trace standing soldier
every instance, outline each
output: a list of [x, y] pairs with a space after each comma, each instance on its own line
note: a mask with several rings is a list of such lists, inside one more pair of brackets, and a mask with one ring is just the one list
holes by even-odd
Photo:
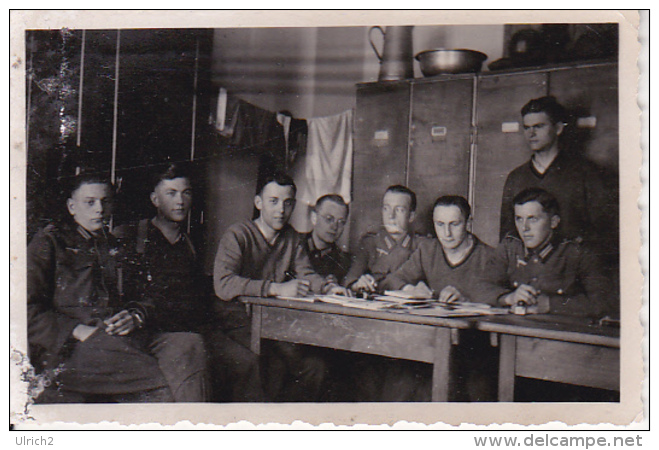
[[501, 209], [500, 240], [504, 239], [508, 233], [515, 233], [515, 227], [513, 197], [525, 189], [533, 187], [541, 188], [553, 195], [561, 206], [561, 227], [563, 236], [572, 239], [581, 238], [596, 252], [613, 265], [617, 255], [617, 235], [613, 239], [618, 221], [614, 214], [618, 203], [607, 196], [607, 191], [596, 167], [587, 160], [572, 153], [571, 149], [563, 148], [561, 139], [565, 131], [566, 111], [553, 97], [542, 97], [528, 102], [521, 110], [525, 137], [532, 154], [530, 160], [509, 173], [504, 186]]

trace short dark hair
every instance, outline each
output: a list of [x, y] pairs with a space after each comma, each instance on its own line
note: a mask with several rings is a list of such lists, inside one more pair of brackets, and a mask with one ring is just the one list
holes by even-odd
[[313, 208], [313, 210], [317, 212], [320, 208], [323, 203], [327, 201], [331, 201], [335, 203], [345, 207], [347, 212], [349, 213], [349, 205], [345, 201], [341, 195], [335, 194], [327, 194], [318, 198]]
[[262, 195], [264, 189], [269, 183], [274, 182], [281, 186], [288, 186], [292, 187], [294, 192], [294, 197], [297, 192], [297, 188], [293, 179], [293, 178], [284, 172], [278, 171], [267, 173], [257, 181], [256, 195]]
[[523, 117], [531, 113], [545, 113], [554, 124], [559, 123], [563, 123], [567, 120], [565, 108], [552, 96], [547, 96], [530, 100], [521, 110], [521, 116]]
[[468, 202], [464, 197], [456, 195], [446, 195], [438, 198], [433, 205], [432, 211], [434, 212], [435, 209], [440, 206], [454, 206], [459, 208], [465, 220], [469, 219], [471, 215], [471, 208]]
[[79, 174], [71, 178], [63, 180], [63, 191], [67, 198], [71, 198], [75, 191], [77, 191], [82, 185], [89, 184], [104, 184], [111, 188], [111, 183], [105, 172], [91, 171], [86, 171], [82, 169]]
[[191, 184], [192, 180], [192, 171], [189, 162], [177, 162], [175, 163], [170, 163], [165, 166], [158, 166], [153, 172], [151, 179], [151, 184], [152, 190], [155, 190], [159, 183], [166, 180], [172, 180], [178, 178], [186, 178]]
[[386, 188], [385, 195], [390, 192], [395, 193], [407, 194], [410, 198], [410, 210], [415, 212], [417, 205], [417, 201], [416, 194], [412, 190], [405, 186], [401, 185], [393, 185]]
[[558, 201], [552, 194], [541, 188], [534, 187], [528, 188], [518, 193], [513, 199], [513, 205], [522, 205], [532, 201], [536, 201], [542, 206], [543, 210], [551, 216], [560, 215], [560, 210]]

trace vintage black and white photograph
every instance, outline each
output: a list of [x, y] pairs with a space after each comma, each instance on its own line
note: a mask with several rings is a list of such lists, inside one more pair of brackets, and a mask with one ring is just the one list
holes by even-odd
[[345, 423], [348, 412], [357, 423], [381, 424], [399, 420], [453, 423], [630, 423], [642, 415], [641, 288], [639, 212], [640, 122], [636, 99], [637, 11], [500, 11], [496, 14], [434, 10], [315, 14], [309, 11], [209, 12], [14, 11], [12, 37], [12, 149], [12, 190], [21, 193], [11, 207], [21, 227], [11, 227], [17, 264], [12, 267], [11, 340], [13, 423], [95, 423], [143, 408], [132, 424], [177, 419], [222, 424], [232, 420], [315, 423], [314, 414], [326, 414], [323, 422]]

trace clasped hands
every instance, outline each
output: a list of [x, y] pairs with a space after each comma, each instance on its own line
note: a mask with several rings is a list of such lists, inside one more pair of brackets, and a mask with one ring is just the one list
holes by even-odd
[[[122, 310], [122, 311], [103, 321], [104, 331], [109, 335], [114, 335], [123, 336], [127, 335], [138, 327], [136, 320], [127, 310]], [[102, 327], [80, 324], [73, 329], [72, 336], [82, 343]]]
[[530, 285], [522, 284], [513, 291], [506, 295], [502, 296], [500, 300], [503, 304], [511, 307], [517, 305], [520, 301], [526, 305], [526, 314], [545, 314], [550, 312], [550, 306], [549, 297], [537, 289]]

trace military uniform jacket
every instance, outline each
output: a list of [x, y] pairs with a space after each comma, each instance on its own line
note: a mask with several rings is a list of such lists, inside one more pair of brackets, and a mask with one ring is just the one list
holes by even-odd
[[603, 273], [598, 260], [584, 245], [577, 240], [562, 239], [556, 236], [540, 249], [527, 250], [519, 237], [508, 234], [497, 248], [494, 256], [486, 266], [482, 297], [487, 303], [497, 304], [500, 297], [513, 291], [522, 284], [531, 285], [550, 298], [550, 313], [580, 316], [601, 317], [608, 314], [617, 316], [619, 310], [618, 299], [614, 292], [610, 281]]
[[129, 302], [122, 305], [123, 275], [123, 256], [115, 238], [105, 228], [94, 235], [74, 223], [60, 227], [49, 226], [39, 232], [30, 243], [27, 250], [27, 282], [28, 338], [31, 360], [39, 370], [63, 367], [63, 371], [58, 377], [59, 383], [74, 391], [98, 394], [112, 394], [134, 392], [165, 387], [166, 383], [155, 358], [145, 353], [139, 336], [134, 332], [127, 336], [111, 336], [99, 329], [83, 342], [77, 341], [72, 335], [73, 329], [80, 324], [103, 327], [102, 321], [122, 310], [137, 309], [138, 305]]
[[348, 287], [358, 280], [360, 276], [367, 273], [372, 275], [378, 283], [405, 263], [419, 246], [419, 244], [428, 238], [418, 234], [409, 233], [398, 242], [382, 227], [376, 232], [369, 232], [361, 238], [358, 249], [350, 269], [344, 281], [344, 286]]
[[311, 233], [302, 235], [302, 245], [304, 245], [309, 256], [309, 259], [315, 272], [326, 277], [331, 275], [338, 285], [345, 277], [350, 267], [351, 259], [349, 253], [343, 251], [334, 243], [327, 248], [322, 250], [317, 249], [314, 243]]
[[54, 355], [58, 353], [64, 344], [71, 336], [72, 330], [79, 324], [93, 325], [111, 316], [119, 310], [119, 292], [117, 272], [118, 260], [118, 249], [116, 241], [113, 236], [103, 230], [97, 237], [79, 226], [72, 224], [59, 227], [50, 225], [37, 233], [28, 246], [27, 251], [27, 279], [28, 339], [35, 356], [49, 354]]

